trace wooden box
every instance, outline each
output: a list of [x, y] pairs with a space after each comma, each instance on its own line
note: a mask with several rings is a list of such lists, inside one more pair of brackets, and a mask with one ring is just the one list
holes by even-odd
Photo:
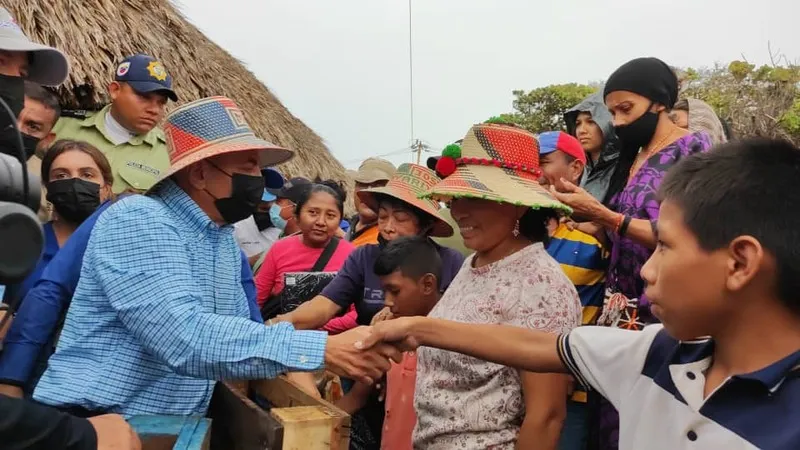
[[218, 383], [213, 397], [209, 414], [213, 421], [211, 444], [211, 450], [345, 450], [349, 449], [350, 427], [350, 416], [330, 403], [310, 396], [283, 376], [275, 379], [232, 383]]
[[142, 442], [142, 450], [209, 450], [211, 421], [205, 418], [199, 417], [153, 416], [135, 416], [128, 421], [139, 436]]

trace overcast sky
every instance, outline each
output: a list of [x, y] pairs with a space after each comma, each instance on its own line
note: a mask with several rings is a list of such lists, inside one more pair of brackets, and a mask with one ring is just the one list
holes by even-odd
[[[560, 83], [604, 80], [620, 64], [638, 56], [656, 56], [676, 66], [710, 66], [746, 56], [750, 62], [761, 64], [768, 61], [767, 43], [793, 60], [800, 60], [800, 0], [672, 0], [669, 9], [662, 8], [667, 2], [650, 0], [505, 0], [501, 2], [482, 0], [412, 0], [413, 71], [414, 75], [414, 138], [422, 139], [438, 149], [463, 136], [471, 125], [512, 109], [512, 91]], [[242, 61], [276, 94], [287, 108], [321, 136], [335, 156], [348, 168], [355, 168], [365, 157], [395, 153], [387, 158], [396, 163], [413, 161], [410, 152], [401, 152], [411, 141], [409, 78], [409, 17], [407, 0], [179, 0], [178, 6], [207, 36]]]

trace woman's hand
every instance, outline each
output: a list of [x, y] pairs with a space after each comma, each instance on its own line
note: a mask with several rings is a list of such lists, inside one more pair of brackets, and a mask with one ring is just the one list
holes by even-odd
[[393, 319], [393, 315], [390, 308], [384, 307], [383, 309], [373, 316], [370, 325], [374, 325], [380, 322]]
[[611, 212], [599, 201], [592, 196], [586, 191], [578, 186], [562, 178], [558, 191], [554, 185], [550, 186], [551, 193], [556, 199], [572, 208], [575, 216], [577, 216], [584, 220], [595, 221], [601, 221], [607, 217]]

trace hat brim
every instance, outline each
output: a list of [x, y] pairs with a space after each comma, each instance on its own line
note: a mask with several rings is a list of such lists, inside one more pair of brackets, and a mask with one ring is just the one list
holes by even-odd
[[274, 201], [278, 198], [277, 197], [271, 193], [265, 190], [262, 195], [261, 200], [265, 202], [269, 202]]
[[146, 93], [157, 92], [161, 92], [165, 94], [168, 98], [174, 102], [178, 102], [178, 98], [175, 92], [161, 84], [155, 82], [145, 81], [120, 81], [126, 83], [138, 93], [142, 94]]
[[378, 173], [377, 171], [372, 173], [365, 173], [357, 172], [353, 177], [354, 181], [361, 184], [370, 184], [375, 183], [379, 181], [384, 181], [388, 182], [391, 178], [391, 175], [384, 173]]
[[54, 87], [60, 85], [67, 79], [69, 72], [69, 64], [66, 55], [60, 51], [51, 47], [35, 43], [27, 40], [6, 36], [0, 36], [0, 49], [8, 51], [32, 52], [33, 56], [31, 62], [28, 68], [28, 74], [25, 78], [28, 80], [42, 85]]
[[532, 173], [481, 165], [467, 165], [458, 167], [455, 172], [432, 187], [430, 191], [421, 197], [442, 201], [448, 201], [454, 198], [478, 198], [521, 206], [527, 206], [534, 209], [553, 209], [562, 214], [567, 215], [572, 214], [572, 209], [554, 198], [550, 193], [539, 184], [538, 178]]
[[266, 168], [262, 170], [262, 175], [265, 181], [265, 188], [268, 192], [273, 193], [270, 191], [282, 188], [286, 181], [282, 175], [277, 170], [270, 168]]
[[374, 211], [378, 212], [378, 200], [375, 194], [383, 195], [397, 199], [412, 206], [417, 209], [422, 211], [430, 216], [434, 219], [434, 225], [429, 235], [433, 237], [449, 237], [453, 235], [454, 231], [452, 227], [444, 218], [439, 215], [439, 211], [429, 204], [422, 200], [414, 196], [412, 192], [404, 193], [400, 193], [388, 187], [377, 187], [358, 191], [356, 194], [362, 202]]
[[262, 168], [281, 164], [290, 160], [294, 157], [294, 152], [251, 135], [238, 136], [221, 142], [217, 141], [178, 160], [173, 163], [167, 172], [161, 175], [158, 180], [148, 192], [152, 191], [164, 180], [187, 167], [198, 162], [218, 155], [238, 152], [255, 150], [259, 151], [259, 164]]

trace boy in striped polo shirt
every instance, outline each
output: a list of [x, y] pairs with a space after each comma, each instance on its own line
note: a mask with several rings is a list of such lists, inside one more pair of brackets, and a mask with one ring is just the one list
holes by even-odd
[[[595, 325], [602, 309], [604, 296], [604, 286], [609, 254], [605, 246], [605, 240], [571, 227], [565, 223], [561, 223], [552, 229], [547, 249], [548, 253], [560, 264], [563, 270], [578, 291], [583, 308], [583, 325]], [[575, 137], [560, 131], [543, 132], [538, 136], [540, 152], [540, 165], [542, 176], [539, 181], [543, 187], [560, 186], [562, 179], [579, 186], [587, 160], [585, 152], [580, 143]], [[587, 408], [587, 392], [578, 385], [567, 404], [567, 416], [562, 429], [559, 450], [578, 450], [586, 448], [589, 428], [589, 412]]]
[[[583, 308], [583, 325], [595, 324], [603, 306], [605, 273], [608, 265], [608, 253], [604, 247], [605, 242], [576, 228], [572, 229], [562, 222], [551, 233], [547, 251], [561, 266], [565, 273], [577, 288]], [[539, 181], [541, 185], [548, 189], [551, 185], [558, 187], [563, 179], [578, 186], [586, 163], [586, 155], [579, 141], [569, 134], [558, 131], [541, 133], [538, 137], [540, 148], [540, 166], [543, 174]]]
[[657, 229], [658, 247], [641, 270], [654, 315], [661, 321], [636, 332], [610, 327], [583, 326], [561, 336], [521, 328], [457, 323], [423, 317], [403, 318], [377, 324], [360, 348], [368, 348], [376, 342], [393, 342], [405, 350], [423, 345], [464, 353], [471, 356], [533, 372], [568, 372], [606, 397], [620, 413], [620, 450], [745, 449], [792, 450], [800, 443], [800, 261], [800, 188], [800, 150], [785, 141], [750, 139], [718, 146], [714, 150], [682, 159], [667, 175], [660, 188], [662, 201]]

